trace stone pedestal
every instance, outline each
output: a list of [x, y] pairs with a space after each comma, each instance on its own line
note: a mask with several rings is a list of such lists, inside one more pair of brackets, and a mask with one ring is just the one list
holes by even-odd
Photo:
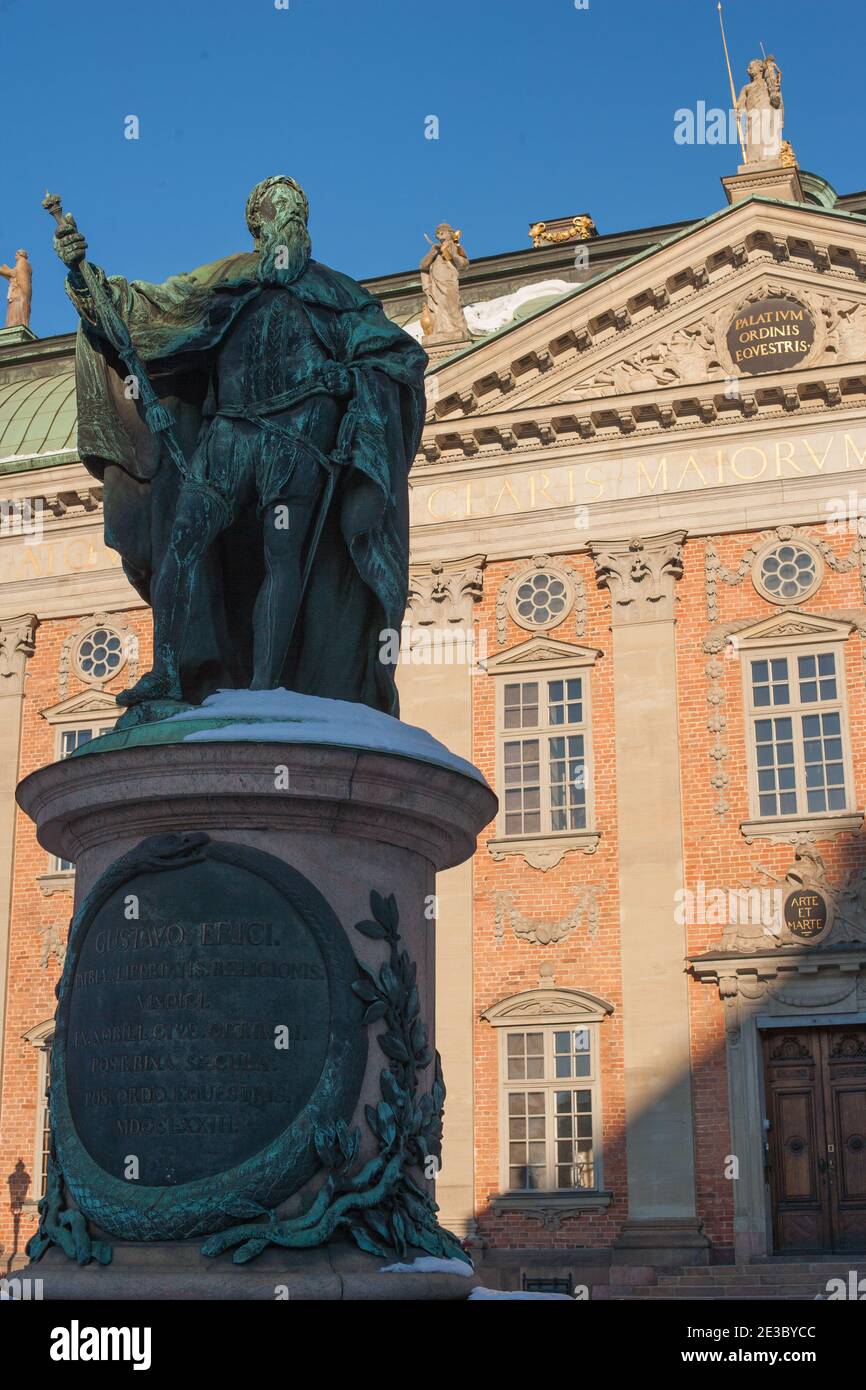
[[773, 160], [764, 160], [740, 165], [736, 175], [722, 177], [722, 182], [729, 204], [734, 204], [754, 195], [787, 202], [802, 203], [806, 201], [797, 166]]
[[[116, 1245], [111, 1264], [79, 1267], [50, 1250], [33, 1272], [45, 1280], [45, 1297], [150, 1297], [164, 1275], [166, 1296], [274, 1298], [274, 1284], [292, 1284], [291, 1297], [426, 1297], [419, 1274], [379, 1276], [382, 1265], [454, 1249], [411, 1221], [430, 1185], [440, 1092], [434, 1056], [435, 873], [467, 860], [496, 800], [476, 770], [419, 731], [359, 708], [292, 697], [282, 722], [225, 711], [218, 705], [95, 740], [84, 753], [42, 769], [21, 782], [17, 795], [45, 848], [76, 863], [75, 911], [61, 990], [52, 1067], [52, 1122], [66, 1205], [84, 1213], [95, 1259]], [[275, 1247], [267, 1241], [266, 1218], [319, 1231], [307, 1249]], [[344, 1201], [355, 1211], [365, 1253], [347, 1244], [338, 1261], [329, 1241], [349, 1239], [345, 1222], [328, 1223]], [[356, 1196], [373, 1186], [372, 1207], [384, 1202], [387, 1237], [375, 1235]], [[435, 1271], [432, 1296], [466, 1296], [472, 1280]], [[230, 1227], [243, 1231], [212, 1259], [201, 1256], [202, 1244]], [[230, 1253], [251, 1242], [263, 1251], [239, 1272]], [[306, 1270], [326, 1292], [300, 1293]], [[380, 1176], [355, 1188], [348, 1179], [369, 1169]], [[387, 1221], [400, 1211], [397, 1256]], [[348, 1292], [353, 1280], [372, 1280], [371, 1292]], [[391, 1191], [408, 1192], [408, 1207], [391, 1203]], [[326, 1216], [307, 1219], [316, 1202]]]
[[427, 353], [430, 363], [434, 364], [470, 346], [472, 341], [471, 337], [467, 334], [464, 338], [446, 338], [436, 337], [422, 339], [422, 345]]
[[344, 1240], [311, 1250], [266, 1250], [249, 1264], [235, 1265], [228, 1254], [210, 1260], [200, 1253], [200, 1242], [116, 1244], [111, 1265], [106, 1268], [94, 1262], [79, 1268], [57, 1249], [49, 1250], [38, 1264], [29, 1266], [28, 1275], [43, 1281], [43, 1299], [53, 1301], [166, 1301], [185, 1300], [266, 1301], [274, 1302], [463, 1300], [483, 1280], [466, 1266], [466, 1273], [441, 1269], [388, 1270], [392, 1261], [366, 1254]]
[[9, 346], [18, 346], [35, 341], [38, 337], [28, 325], [14, 325], [7, 327], [0, 327], [0, 349]]

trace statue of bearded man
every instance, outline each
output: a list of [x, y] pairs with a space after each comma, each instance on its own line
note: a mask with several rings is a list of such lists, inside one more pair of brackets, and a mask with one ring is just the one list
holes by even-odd
[[384, 635], [400, 631], [408, 585], [408, 474], [423, 424], [425, 352], [387, 318], [377, 300], [351, 279], [311, 259], [307, 198], [295, 180], [281, 175], [266, 179], [251, 192], [245, 212], [254, 247], [157, 284], [111, 277], [90, 266], [129, 330], [133, 345], [174, 425], [187, 465], [182, 471], [144, 425], [135, 403], [138, 392], [102, 331], [98, 311], [79, 268], [87, 245], [73, 223], [57, 230], [54, 246], [69, 269], [66, 289], [81, 318], [76, 357], [79, 451], [87, 468], [104, 483], [105, 535], [137, 590], [154, 608], [154, 668], [117, 698], [141, 719], [161, 717], [181, 702], [197, 703], [218, 688], [285, 689], [363, 703], [396, 715], [393, 643]]

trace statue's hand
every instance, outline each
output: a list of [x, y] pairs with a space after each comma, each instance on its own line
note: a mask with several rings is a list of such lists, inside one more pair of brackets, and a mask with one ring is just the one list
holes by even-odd
[[84, 259], [87, 247], [86, 240], [77, 228], [73, 220], [67, 215], [68, 224], [59, 228], [55, 234], [53, 240], [54, 250], [64, 264], [71, 270], [76, 269]]

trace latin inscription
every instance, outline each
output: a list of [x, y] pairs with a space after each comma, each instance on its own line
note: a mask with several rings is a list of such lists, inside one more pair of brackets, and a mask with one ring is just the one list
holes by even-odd
[[791, 934], [802, 940], [811, 940], [821, 935], [826, 927], [828, 914], [826, 901], [821, 894], [811, 889], [790, 893], [784, 903], [784, 919], [787, 927]]
[[546, 510], [731, 487], [745, 484], [846, 474], [866, 468], [866, 428], [772, 436], [764, 435], [758, 440], [647, 453], [638, 448], [625, 450], [618, 457], [598, 456], [585, 462], [502, 472], [491, 461], [487, 475], [460, 478], [454, 475], [435, 483], [413, 482], [411, 491], [412, 525], [421, 526], [444, 522], [499, 517]]
[[736, 316], [728, 331], [727, 344], [732, 360], [739, 369], [750, 374], [758, 374], [792, 367], [802, 360], [814, 344], [815, 332], [814, 321], [806, 306], [791, 298], [776, 296], [751, 305]]
[[214, 860], [132, 878], [96, 914], [87, 932], [72, 980], [66, 1057], [69, 1100], [74, 1125], [89, 1154], [107, 1171], [121, 1178], [134, 1171], [142, 1184], [168, 1186], [215, 1175], [251, 1157], [284, 1130], [301, 1111], [321, 1075], [328, 1045], [330, 1006], [327, 973], [319, 948], [298, 914], [272, 885], [247, 869]]

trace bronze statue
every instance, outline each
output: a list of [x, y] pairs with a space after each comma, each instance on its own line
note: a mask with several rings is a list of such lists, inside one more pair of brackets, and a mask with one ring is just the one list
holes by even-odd
[[197, 702], [218, 688], [286, 689], [358, 702], [397, 714], [393, 656], [383, 660], [383, 633], [400, 631], [408, 585], [408, 475], [423, 424], [425, 352], [388, 319], [379, 302], [351, 279], [311, 259], [307, 198], [295, 180], [279, 174], [254, 187], [245, 214], [255, 247], [155, 285], [106, 275], [84, 259], [86, 244], [72, 219], [62, 217], [58, 198], [44, 203], [58, 220], [54, 247], [68, 268], [67, 291], [81, 318], [76, 359], [80, 454], [86, 466], [105, 483], [105, 541], [121, 553], [126, 574], [154, 610], [154, 666], [117, 701], [136, 708], [125, 720], [158, 718], [182, 702]]
[[20, 326], [29, 326], [32, 295], [32, 270], [27, 251], [23, 249], [16, 250], [15, 266], [11, 267], [6, 264], [0, 265], [0, 275], [9, 281], [7, 299], [8, 303], [5, 327]]

